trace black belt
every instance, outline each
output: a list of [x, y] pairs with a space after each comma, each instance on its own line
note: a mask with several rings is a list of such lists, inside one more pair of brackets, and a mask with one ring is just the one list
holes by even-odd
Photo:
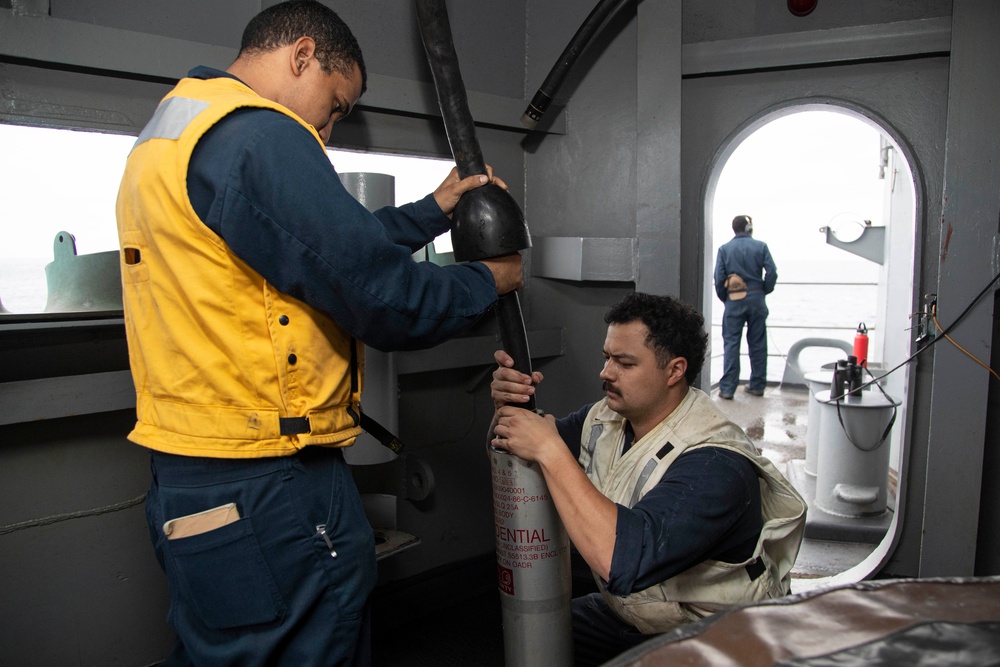
[[[362, 413], [360, 417], [360, 424], [362, 428], [374, 437], [383, 445], [398, 454], [404, 447], [403, 443], [387, 429], [370, 417]], [[292, 435], [309, 433], [311, 429], [308, 417], [281, 417], [279, 421], [281, 435]]]
[[392, 433], [372, 418], [362, 412], [360, 418], [360, 423], [361, 427], [384, 446], [388, 448], [395, 453], [399, 454], [405, 445]]
[[279, 418], [280, 430], [280, 435], [292, 435], [309, 433], [311, 429], [310, 423], [308, 417], [284, 417]]

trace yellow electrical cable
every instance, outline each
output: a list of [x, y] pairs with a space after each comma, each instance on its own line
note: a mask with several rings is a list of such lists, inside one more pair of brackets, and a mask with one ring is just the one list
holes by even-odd
[[932, 318], [939, 331], [941, 331], [942, 335], [957, 348], [972, 359], [977, 363], [987, 369], [996, 379], [1000, 380], [1000, 375], [992, 368], [960, 345], [945, 332], [939, 323], [936, 314], [936, 306], [932, 308]]

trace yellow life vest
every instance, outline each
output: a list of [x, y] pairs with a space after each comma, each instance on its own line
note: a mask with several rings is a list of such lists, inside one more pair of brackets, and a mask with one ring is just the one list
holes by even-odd
[[602, 595], [617, 615], [644, 633], [662, 633], [680, 625], [739, 604], [777, 597], [788, 593], [792, 569], [804, 534], [806, 503], [769, 460], [761, 456], [740, 428], [719, 411], [705, 393], [690, 387], [688, 393], [677, 408], [662, 422], [637, 442], [622, 456], [626, 420], [600, 400], [591, 408], [584, 423], [580, 462], [591, 481], [610, 500], [631, 508], [662, 479], [668, 468], [683, 452], [704, 446], [723, 447], [747, 457], [756, 467], [760, 484], [763, 527], [752, 556], [744, 562], [732, 563], [710, 560], [700, 563], [657, 585], [622, 596], [609, 593], [600, 577], [595, 576]]
[[317, 140], [316, 150], [326, 150], [316, 130], [286, 108], [261, 97], [237, 80], [225, 77], [206, 80], [185, 78], [163, 99], [129, 155], [117, 202], [125, 319], [131, 367], [137, 394], [137, 425], [128, 438], [141, 445], [172, 454], [224, 458], [248, 458], [288, 455], [308, 445], [347, 446], [362, 432], [358, 424], [364, 366], [363, 347], [328, 316], [277, 290], [234, 254], [225, 242], [201, 221], [191, 205], [186, 185], [188, 166], [197, 142], [208, 130], [234, 110], [245, 107], [271, 108], [300, 122]]

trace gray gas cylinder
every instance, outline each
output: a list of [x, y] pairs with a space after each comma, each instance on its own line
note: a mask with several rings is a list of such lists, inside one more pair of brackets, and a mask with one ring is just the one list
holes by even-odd
[[490, 448], [498, 582], [501, 598], [505, 660], [506, 667], [569, 667], [573, 661], [570, 604], [572, 584], [568, 536], [549, 493], [540, 466], [506, 452]]

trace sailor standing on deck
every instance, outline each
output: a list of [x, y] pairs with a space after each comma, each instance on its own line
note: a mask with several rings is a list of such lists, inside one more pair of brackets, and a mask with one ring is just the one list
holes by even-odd
[[732, 399], [739, 381], [741, 339], [746, 325], [751, 372], [746, 391], [754, 396], [763, 396], [767, 375], [767, 351], [766, 320], [769, 313], [764, 296], [773, 292], [777, 278], [776, 267], [766, 244], [752, 238], [753, 226], [750, 216], [738, 214], [731, 224], [736, 237], [719, 248], [714, 277], [716, 293], [725, 306], [722, 330], [724, 345], [724, 369], [719, 385], [719, 396], [724, 399]]

